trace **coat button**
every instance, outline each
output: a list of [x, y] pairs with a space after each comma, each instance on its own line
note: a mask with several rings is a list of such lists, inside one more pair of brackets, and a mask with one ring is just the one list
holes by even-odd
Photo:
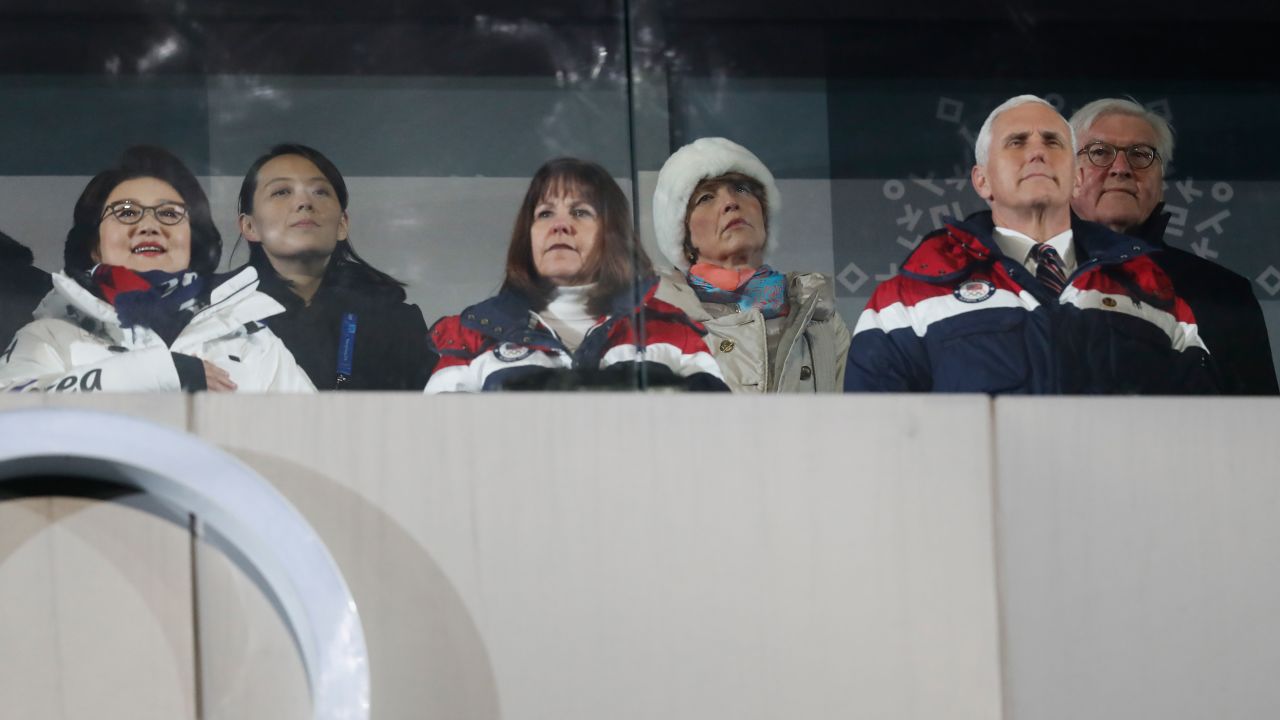
[[481, 318], [480, 320], [480, 324], [486, 326], [490, 323], [488, 318]]
[[727, 339], [721, 341], [719, 345], [719, 350], [723, 353], [727, 353], [733, 351], [735, 347], [735, 341]]
[[808, 366], [802, 366], [800, 372], [800, 378], [803, 382], [809, 380], [812, 376], [812, 369]]
[[1117, 303], [1115, 299], [1108, 297], [1102, 299], [1102, 304], [1107, 307], [1111, 308], [1112, 307], [1116, 307]]

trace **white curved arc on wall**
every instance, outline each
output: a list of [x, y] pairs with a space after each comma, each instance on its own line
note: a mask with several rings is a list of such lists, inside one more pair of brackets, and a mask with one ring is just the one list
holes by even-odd
[[310, 685], [314, 718], [318, 720], [366, 720], [369, 716], [369, 675], [367, 646], [357, 608], [342, 574], [324, 544], [302, 515], [261, 476], [233, 457], [191, 435], [129, 417], [81, 410], [43, 408], [0, 413], [0, 484], [38, 474], [84, 474], [87, 463], [101, 467], [104, 480], [125, 481], [196, 516], [206, 525], [213, 528], [252, 563], [278, 598], [301, 651]]

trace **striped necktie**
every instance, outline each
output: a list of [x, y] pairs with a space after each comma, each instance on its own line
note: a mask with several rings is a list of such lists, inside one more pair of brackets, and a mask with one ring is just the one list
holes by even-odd
[[1056, 250], [1048, 244], [1042, 242], [1036, 244], [1031, 252], [1037, 263], [1036, 276], [1039, 281], [1056, 294], [1060, 294], [1066, 283], [1066, 279], [1062, 261]]

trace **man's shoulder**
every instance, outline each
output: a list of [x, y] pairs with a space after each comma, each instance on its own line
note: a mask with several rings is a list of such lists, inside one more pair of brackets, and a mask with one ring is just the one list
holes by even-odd
[[1210, 287], [1239, 292], [1252, 292], [1252, 284], [1248, 279], [1224, 266], [1191, 252], [1172, 246], [1168, 246], [1160, 252], [1153, 254], [1152, 259], [1170, 276], [1176, 287], [1192, 284], [1202, 287]]
[[2, 283], [7, 294], [17, 294], [25, 296], [36, 296], [43, 297], [52, 288], [52, 283], [49, 273], [30, 265], [15, 264], [8, 266], [0, 267], [0, 283]]
[[461, 324], [484, 334], [501, 334], [507, 328], [528, 322], [531, 303], [521, 294], [505, 288], [497, 294], [465, 308], [459, 315]]
[[989, 234], [984, 235], [981, 230], [968, 223], [949, 223], [923, 237], [917, 246], [906, 258], [897, 277], [935, 285], [948, 285], [960, 280], [969, 275], [975, 265], [990, 263], [993, 255]]
[[1104, 264], [1112, 264], [1125, 262], [1137, 257], [1153, 254], [1160, 250], [1160, 246], [1143, 238], [1122, 234], [1098, 223], [1082, 219], [1073, 213], [1071, 217], [1072, 240], [1081, 263], [1091, 260]]
[[492, 339], [485, 334], [466, 326], [462, 315], [453, 315], [439, 318], [429, 330], [432, 347], [440, 356], [469, 357], [478, 352], [483, 347], [492, 343]]

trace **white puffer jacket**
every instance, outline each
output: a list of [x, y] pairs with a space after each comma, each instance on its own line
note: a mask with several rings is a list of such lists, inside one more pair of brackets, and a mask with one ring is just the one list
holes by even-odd
[[179, 353], [207, 360], [227, 371], [240, 392], [314, 392], [314, 386], [284, 345], [261, 321], [285, 310], [277, 301], [256, 290], [258, 279], [255, 269], [248, 268], [222, 281], [212, 290], [209, 305], [198, 311], [170, 347], [150, 328], [121, 328], [115, 309], [61, 272], [52, 276], [53, 289], [33, 315], [37, 319], [20, 329], [0, 355], [0, 391], [115, 392], [180, 391], [179, 375], [171, 353]]

